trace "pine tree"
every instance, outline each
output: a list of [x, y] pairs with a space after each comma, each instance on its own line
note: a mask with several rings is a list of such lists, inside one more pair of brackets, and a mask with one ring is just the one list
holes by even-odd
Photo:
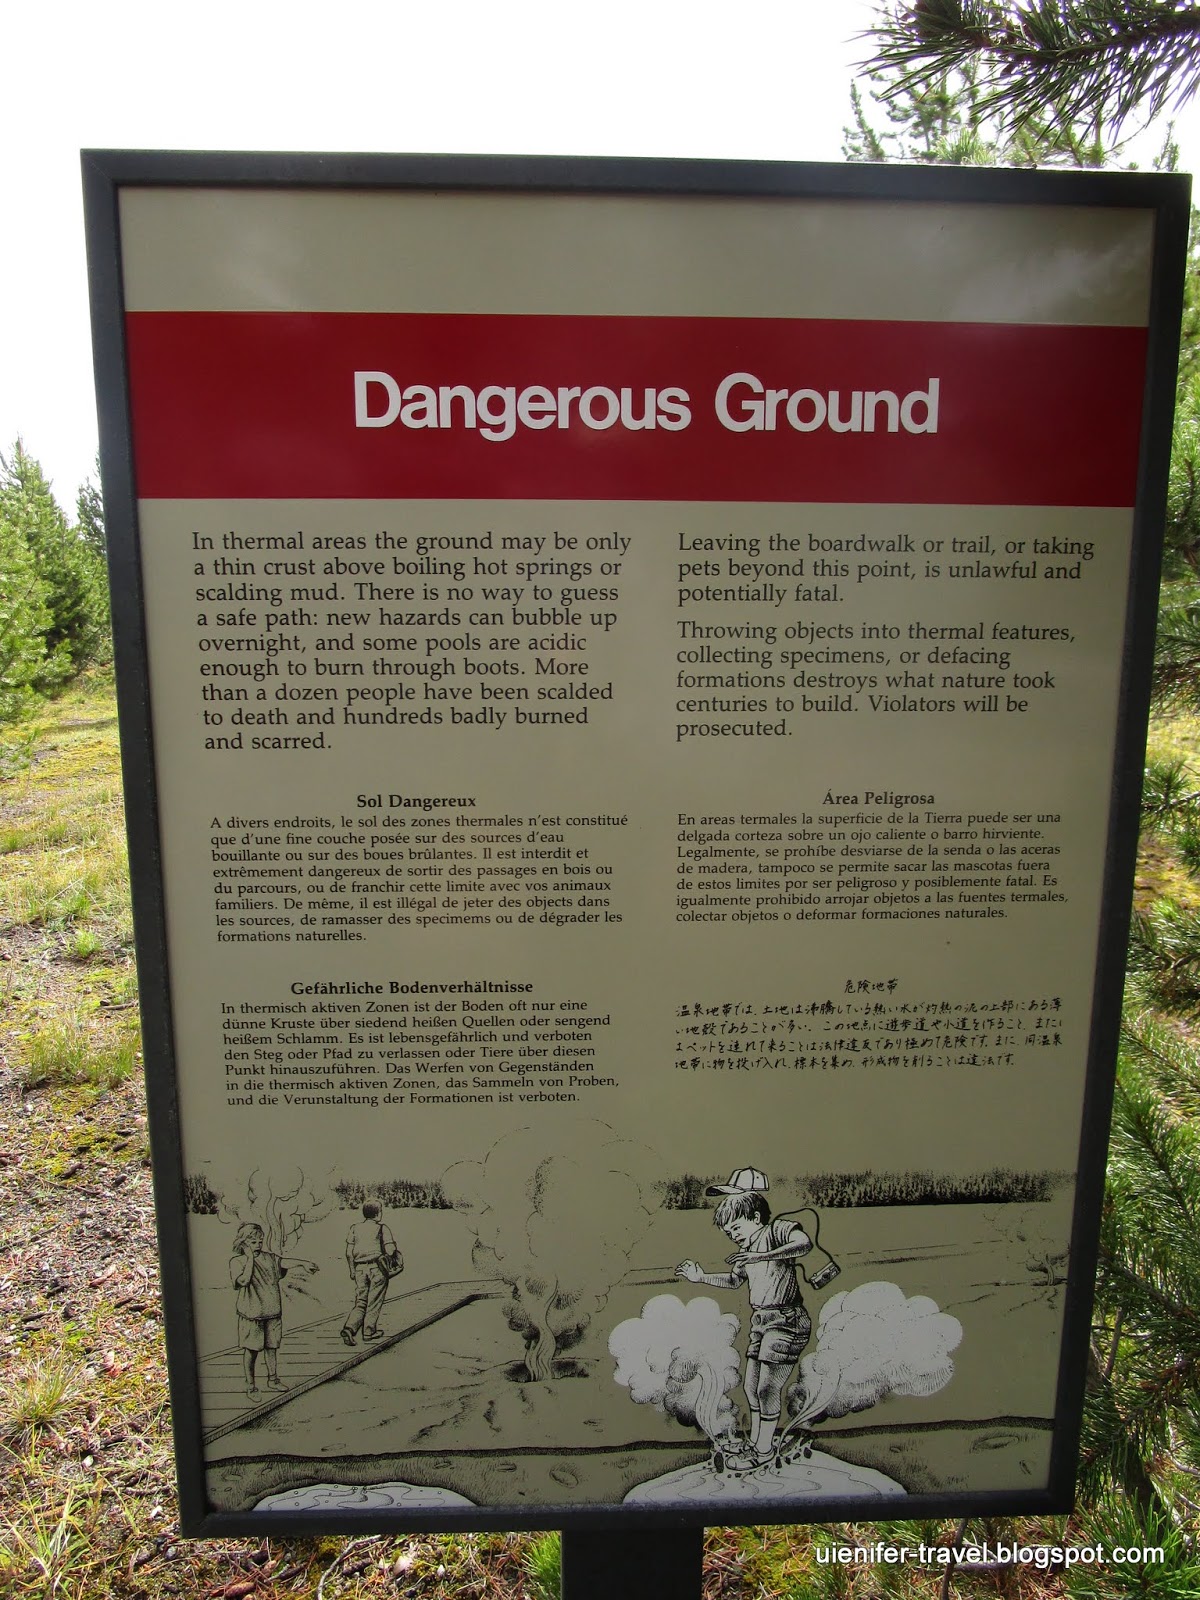
[[44, 636], [44, 662], [36, 687], [52, 688], [82, 670], [100, 651], [105, 640], [107, 607], [103, 568], [95, 551], [68, 523], [38, 463], [28, 454], [19, 438], [7, 459], [0, 455], [0, 519], [27, 547], [44, 590], [49, 619]]
[[[1069, 118], [1049, 113], [1014, 126], [995, 116], [986, 108], [977, 63], [970, 62], [929, 73], [920, 82], [898, 83], [889, 69], [877, 67], [864, 73], [865, 94], [858, 84], [851, 85], [852, 125], [843, 128], [843, 156], [850, 161], [899, 161], [924, 164], [1097, 167], [1105, 165], [1115, 152], [1106, 150], [1101, 124], [1077, 124]], [[883, 128], [870, 118], [882, 119]]]
[[44, 585], [39, 577], [33, 556], [21, 534], [0, 515], [0, 722], [13, 720], [26, 710], [45, 667], [45, 636], [50, 620]]
[[76, 505], [76, 525], [79, 534], [102, 561], [107, 559], [106, 532], [102, 494], [97, 482], [100, 472], [98, 456], [95, 463], [95, 478], [90, 478], [78, 489]]
[[[1200, 229], [1194, 212], [1185, 293], [1165, 536], [1167, 555], [1164, 576], [1168, 579], [1188, 579], [1200, 584]], [[1200, 657], [1195, 665], [1200, 676]]]
[[82, 541], [88, 553], [93, 576], [94, 620], [99, 638], [93, 659], [111, 655], [111, 604], [108, 577], [107, 538], [102, 493], [98, 483], [100, 468], [98, 454], [95, 463], [95, 479], [89, 478], [77, 491], [75, 536]]
[[954, 71], [978, 73], [981, 109], [1014, 127], [1053, 112], [1066, 121], [1119, 126], [1132, 118], [1146, 123], [1168, 108], [1185, 104], [1200, 85], [1200, 7], [1173, 0], [914, 0], [914, 4], [888, 0], [872, 27], [876, 64], [886, 69], [896, 90], [909, 92]]
[[[1096, 1506], [1110, 1505], [1114, 1488], [1141, 1514], [1148, 1544], [1154, 1527], [1193, 1538], [1198, 1521], [1194, 1485], [1200, 1471], [1200, 1056], [1200, 786], [1191, 763], [1175, 757], [1148, 761], [1143, 790], [1143, 860], [1152, 867], [1135, 912], [1129, 950], [1127, 989], [1111, 1131], [1080, 1482]], [[1200, 344], [1197, 339], [1197, 258], [1193, 242], [1171, 466], [1153, 693], [1157, 711], [1167, 719], [1194, 716], [1200, 708]], [[1186, 1549], [1176, 1549], [1177, 1577], [1193, 1558]]]

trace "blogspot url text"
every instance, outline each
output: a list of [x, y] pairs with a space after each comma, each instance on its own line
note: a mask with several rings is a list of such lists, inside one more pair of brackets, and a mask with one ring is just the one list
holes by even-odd
[[1163, 1547], [1135, 1546], [1010, 1544], [1003, 1542], [949, 1546], [920, 1544], [906, 1545], [878, 1542], [866, 1545], [818, 1544], [814, 1551], [817, 1563], [829, 1565], [890, 1565], [949, 1566], [995, 1570], [1000, 1567], [1030, 1566], [1043, 1570], [1072, 1568], [1077, 1565], [1123, 1565], [1146, 1566], [1162, 1564], [1165, 1560]]

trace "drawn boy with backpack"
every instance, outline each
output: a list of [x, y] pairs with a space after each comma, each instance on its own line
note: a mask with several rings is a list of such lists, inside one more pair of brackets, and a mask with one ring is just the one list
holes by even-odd
[[718, 1288], [748, 1287], [751, 1309], [750, 1333], [745, 1366], [744, 1388], [750, 1411], [748, 1468], [764, 1463], [773, 1455], [785, 1387], [808, 1342], [812, 1328], [797, 1278], [796, 1263], [804, 1258], [803, 1274], [812, 1289], [823, 1289], [841, 1270], [817, 1244], [817, 1214], [809, 1209], [773, 1220], [765, 1195], [769, 1180], [756, 1168], [735, 1170], [727, 1184], [708, 1186], [706, 1194], [723, 1197], [712, 1219], [738, 1247], [727, 1259], [729, 1272], [707, 1274], [694, 1260], [685, 1260], [676, 1267], [677, 1277]]

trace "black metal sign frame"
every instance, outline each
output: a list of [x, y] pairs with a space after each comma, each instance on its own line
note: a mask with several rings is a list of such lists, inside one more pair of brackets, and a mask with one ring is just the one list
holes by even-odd
[[869, 1514], [860, 1496], [805, 1502], [770, 1496], [724, 1508], [544, 1505], [448, 1508], [430, 1512], [214, 1510], [206, 1485], [178, 1078], [174, 982], [188, 981], [174, 970], [163, 881], [161, 771], [152, 712], [159, 688], [150, 664], [123, 280], [122, 196], [137, 190], [350, 192], [599, 197], [680, 197], [727, 202], [754, 199], [833, 206], [867, 201], [915, 211], [931, 206], [1142, 212], [1152, 218], [1153, 252], [1144, 391], [1124, 399], [1141, 407], [1142, 424], [1124, 640], [1112, 642], [1122, 661], [1106, 868], [1096, 961], [1095, 994], [1049, 1480], [1044, 1489], [911, 1493], [902, 1506], [909, 1517], [1062, 1511], [1071, 1504], [1077, 1455], [1138, 814], [1188, 215], [1188, 181], [1169, 176], [607, 159], [92, 151], [83, 155], [92, 308], [121, 727], [164, 1306], [183, 1531], [190, 1535], [355, 1533], [409, 1527], [448, 1530], [562, 1527], [572, 1531], [694, 1530], [709, 1522], [837, 1520]]

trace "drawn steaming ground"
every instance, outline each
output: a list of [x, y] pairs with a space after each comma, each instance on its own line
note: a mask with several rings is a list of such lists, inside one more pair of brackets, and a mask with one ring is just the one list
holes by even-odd
[[733, 1438], [737, 1417], [730, 1395], [740, 1377], [740, 1357], [733, 1344], [740, 1327], [737, 1315], [722, 1313], [716, 1301], [703, 1295], [684, 1302], [674, 1295], [659, 1295], [647, 1301], [640, 1316], [620, 1323], [610, 1336], [609, 1349], [618, 1362], [613, 1381], [627, 1387], [634, 1402], [648, 1404], [688, 1426], [699, 1426], [713, 1445], [714, 1454]]
[[450, 1168], [441, 1182], [448, 1198], [475, 1234], [471, 1261], [481, 1273], [499, 1275], [510, 1288], [505, 1313], [510, 1328], [524, 1339], [524, 1367], [528, 1382], [541, 1382], [562, 1374], [555, 1361], [578, 1341], [630, 1267], [630, 1257], [660, 1205], [653, 1152], [637, 1143], [616, 1137], [608, 1126], [595, 1121], [577, 1135], [573, 1147], [588, 1152], [584, 1157], [545, 1153], [545, 1135], [524, 1127], [498, 1140], [482, 1162], [461, 1162]]
[[[788, 1405], [790, 1421], [778, 1440], [772, 1462], [776, 1473], [799, 1456], [812, 1460], [812, 1429], [824, 1420], [865, 1410], [889, 1396], [929, 1396], [946, 1386], [954, 1372], [951, 1353], [962, 1339], [962, 1325], [925, 1296], [906, 1297], [898, 1284], [871, 1282], [831, 1297], [820, 1310], [816, 1348], [802, 1359]], [[731, 1398], [741, 1371], [734, 1343], [740, 1322], [706, 1295], [684, 1302], [672, 1294], [648, 1300], [640, 1317], [624, 1320], [610, 1335], [609, 1348], [617, 1363], [613, 1381], [628, 1388], [632, 1399], [705, 1432], [711, 1447], [710, 1477], [724, 1473], [727, 1459], [737, 1448], [737, 1414]], [[686, 1499], [704, 1497], [705, 1476], [694, 1468], [669, 1477], [676, 1489], [687, 1479]], [[806, 1493], [820, 1493], [814, 1466], [805, 1468]], [[903, 1488], [882, 1483], [872, 1486], [880, 1493]]]
[[963, 1338], [962, 1324], [925, 1295], [906, 1297], [897, 1284], [879, 1280], [833, 1296], [823, 1305], [817, 1324], [817, 1347], [800, 1361], [799, 1379], [788, 1401], [790, 1421], [786, 1433], [794, 1438], [822, 1421], [865, 1410], [889, 1396], [930, 1396], [944, 1387], [955, 1373], [951, 1355]]
[[288, 1165], [276, 1170], [259, 1166], [247, 1178], [245, 1202], [229, 1203], [222, 1197], [219, 1203], [219, 1215], [224, 1223], [254, 1222], [263, 1227], [267, 1248], [280, 1257], [299, 1240], [307, 1226], [324, 1218], [334, 1206], [333, 1197], [319, 1190], [300, 1167]]

